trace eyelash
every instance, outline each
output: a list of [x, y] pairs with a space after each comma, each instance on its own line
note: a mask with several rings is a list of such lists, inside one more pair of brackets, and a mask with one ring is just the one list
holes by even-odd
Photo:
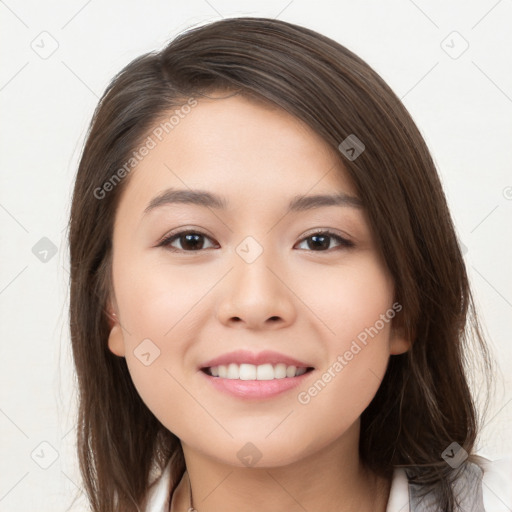
[[[171, 234], [163, 239], [156, 247], [164, 247], [173, 252], [194, 253], [204, 251], [205, 249], [192, 250], [178, 249], [170, 246], [170, 244], [184, 235], [190, 234], [202, 236], [211, 240], [209, 236], [199, 231], [193, 230], [185, 230]], [[301, 239], [299, 243], [303, 242], [314, 236], [327, 236], [336, 240], [339, 244], [338, 249], [343, 248], [348, 249], [356, 246], [353, 242], [327, 230], [318, 230]], [[333, 248], [329, 248], [329, 249], [317, 251], [313, 250], [307, 250], [310, 252], [331, 252]]]

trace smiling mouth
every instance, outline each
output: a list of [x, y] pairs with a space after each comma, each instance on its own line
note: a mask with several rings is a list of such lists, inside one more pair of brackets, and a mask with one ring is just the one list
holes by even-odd
[[269, 364], [256, 365], [243, 363], [241, 364], [232, 363], [227, 365], [223, 365], [201, 368], [202, 371], [211, 377], [215, 377], [223, 379], [238, 380], [268, 380], [287, 379], [300, 376], [313, 370], [313, 367], [298, 367], [281, 363], [273, 365]]

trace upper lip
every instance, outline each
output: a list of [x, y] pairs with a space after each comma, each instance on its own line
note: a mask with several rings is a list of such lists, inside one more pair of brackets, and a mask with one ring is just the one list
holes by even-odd
[[245, 363], [255, 365], [271, 364], [274, 365], [282, 363], [288, 366], [295, 366], [298, 368], [312, 368], [312, 365], [310, 365], [292, 357], [273, 351], [267, 350], [255, 353], [245, 350], [239, 350], [227, 353], [226, 353], [205, 362], [199, 367], [202, 369], [222, 365], [227, 365], [231, 363], [234, 363], [239, 365]]

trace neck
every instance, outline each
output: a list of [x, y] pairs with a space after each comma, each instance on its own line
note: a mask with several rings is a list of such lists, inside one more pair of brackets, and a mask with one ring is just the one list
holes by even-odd
[[[355, 510], [362, 512], [385, 512], [390, 488], [390, 479], [381, 478], [365, 468], [361, 462], [358, 453], [358, 443], [354, 444], [347, 443], [346, 435], [333, 444], [296, 462], [283, 466], [261, 468], [255, 467], [236, 467], [220, 463], [197, 452], [183, 443], [187, 472], [174, 493], [172, 512], [187, 512], [191, 506], [198, 512], [240, 512], [259, 512], [263, 510], [285, 510], [289, 512], [318, 512], [328, 510], [347, 512]], [[192, 505], [189, 500], [190, 487], [192, 491]]]

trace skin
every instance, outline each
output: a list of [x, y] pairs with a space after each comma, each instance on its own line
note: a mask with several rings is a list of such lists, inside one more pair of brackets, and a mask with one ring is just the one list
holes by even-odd
[[[125, 357], [132, 379], [143, 400], [158, 419], [181, 440], [193, 492], [194, 506], [199, 512], [230, 511], [385, 511], [390, 483], [365, 468], [358, 455], [360, 416], [377, 391], [391, 355], [406, 352], [411, 344], [390, 322], [306, 405], [298, 402], [297, 393], [308, 389], [346, 351], [359, 334], [378, 320], [394, 304], [394, 285], [377, 247], [364, 209], [347, 206], [329, 206], [285, 215], [285, 207], [293, 196], [341, 192], [356, 197], [356, 191], [343, 168], [341, 156], [308, 127], [285, 112], [237, 95], [220, 99], [202, 99], [179, 123], [132, 171], [116, 212], [113, 240], [113, 293], [109, 305], [114, 317], [108, 344], [114, 354]], [[209, 359], [237, 349], [274, 350], [305, 361], [315, 368], [300, 387], [264, 400], [243, 400], [217, 391], [197, 368]], [[224, 196], [230, 205], [225, 211], [191, 204], [169, 204], [142, 215], [150, 200], [169, 187], [204, 190]], [[170, 247], [156, 246], [172, 230], [205, 232], [202, 249], [185, 251], [186, 241], [175, 240]], [[334, 238], [327, 239], [327, 248], [317, 250], [309, 237], [315, 228], [327, 229], [355, 243], [353, 247], [344, 247]], [[254, 237], [264, 252], [249, 264], [235, 250], [246, 236]], [[147, 367], [133, 353], [142, 340], [149, 338], [161, 352]], [[262, 456], [254, 467], [246, 467], [236, 454], [248, 441], [255, 445]], [[173, 508], [180, 511], [188, 508], [188, 481], [184, 477], [175, 493]]]

